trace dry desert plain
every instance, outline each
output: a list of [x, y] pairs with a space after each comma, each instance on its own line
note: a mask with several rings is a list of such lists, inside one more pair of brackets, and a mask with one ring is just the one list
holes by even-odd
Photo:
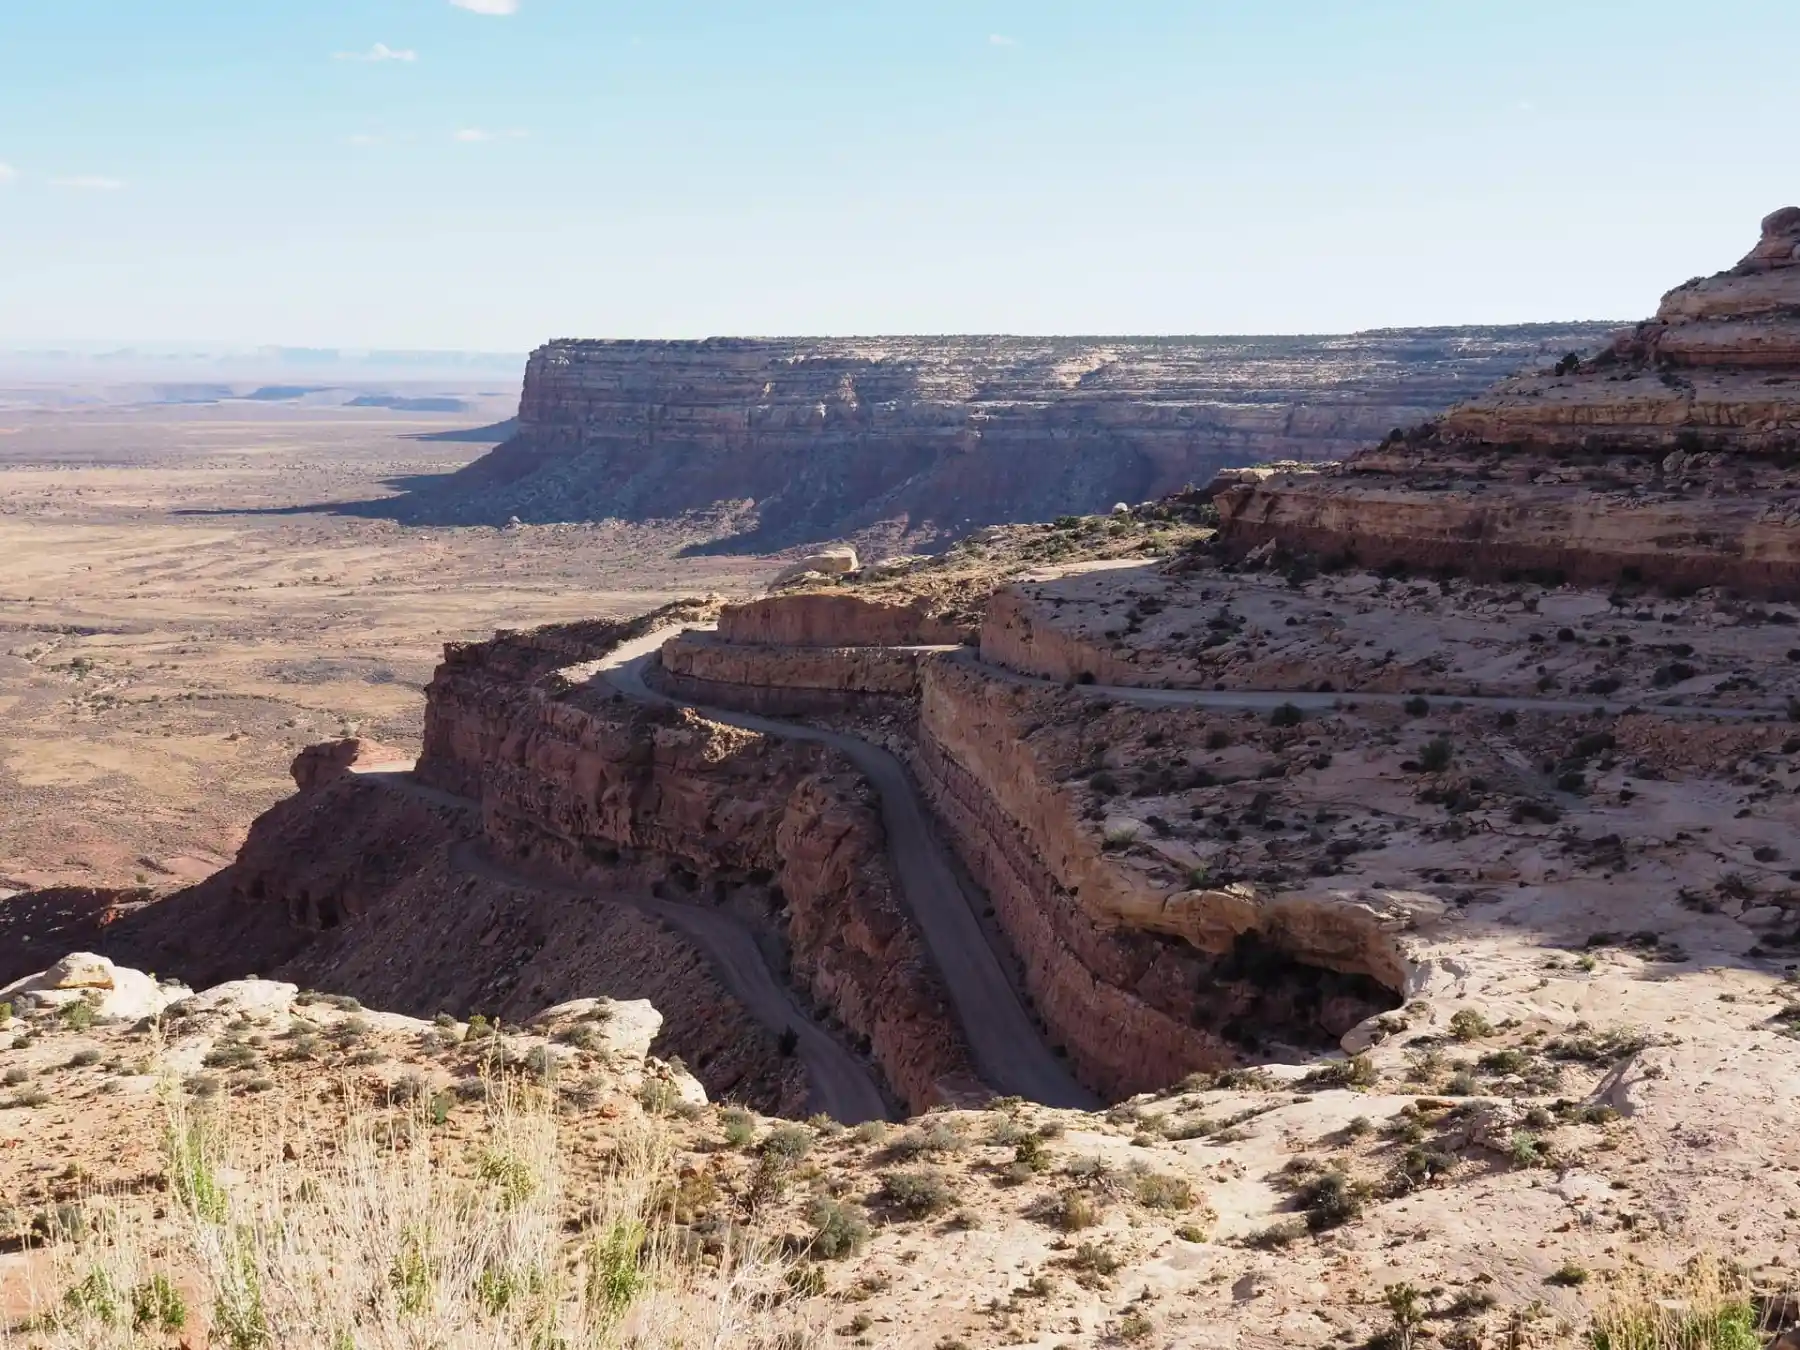
[[10, 411], [0, 401], [0, 891], [46, 886], [165, 886], [193, 880], [228, 862], [253, 817], [292, 790], [287, 766], [303, 745], [355, 730], [397, 747], [417, 746], [425, 684], [446, 641], [489, 636], [497, 628], [637, 611], [694, 590], [740, 591], [768, 566], [742, 558], [677, 558], [685, 533], [621, 525], [494, 528], [407, 528], [371, 516], [287, 508], [383, 498], [404, 478], [449, 473], [490, 448], [486, 443], [418, 439], [508, 416], [512, 396], [493, 395], [466, 412], [435, 414], [235, 401], [190, 407], [62, 398]]

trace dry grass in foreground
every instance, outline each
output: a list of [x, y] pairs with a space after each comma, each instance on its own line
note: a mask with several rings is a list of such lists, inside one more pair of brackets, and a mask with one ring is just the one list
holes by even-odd
[[[434, 1134], [430, 1101], [403, 1115], [355, 1110], [337, 1132], [302, 1154], [276, 1125], [258, 1140], [226, 1137], [212, 1115], [197, 1114], [176, 1091], [168, 1094], [164, 1192], [141, 1196], [98, 1196], [65, 1214], [74, 1239], [49, 1247], [32, 1320], [0, 1335], [0, 1345], [49, 1350], [189, 1344], [244, 1350], [381, 1350], [404, 1347], [582, 1350], [592, 1346], [776, 1347], [804, 1345], [810, 1338], [799, 1308], [786, 1298], [787, 1262], [736, 1233], [709, 1250], [677, 1250], [672, 1228], [657, 1221], [673, 1179], [670, 1144], [650, 1119], [621, 1130], [609, 1176], [589, 1197], [566, 1197], [557, 1123], [546, 1093], [495, 1087], [483, 1146], [473, 1158], [444, 1149]], [[578, 1224], [564, 1223], [570, 1199], [585, 1201]]]

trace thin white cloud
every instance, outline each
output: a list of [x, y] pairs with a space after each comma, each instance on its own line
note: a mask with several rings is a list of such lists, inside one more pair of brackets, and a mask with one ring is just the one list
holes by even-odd
[[998, 33], [990, 33], [988, 37], [988, 43], [993, 46], [1000, 47], [1013, 47], [1018, 45], [1017, 39]]
[[18, 170], [9, 164], [0, 161], [0, 185], [6, 185], [16, 180], [19, 175]]
[[497, 16], [513, 15], [519, 8], [519, 0], [450, 0], [453, 6], [478, 14]]
[[486, 143], [504, 140], [522, 139], [528, 134], [522, 130], [495, 131], [479, 128], [465, 128], [454, 132], [454, 140], [464, 143]]
[[410, 49], [396, 49], [388, 47], [385, 43], [376, 42], [366, 51], [357, 52], [343, 51], [332, 54], [334, 60], [373, 63], [395, 61], [409, 63], [417, 60], [417, 52]]
[[92, 191], [117, 191], [125, 186], [123, 181], [115, 178], [98, 175], [72, 175], [50, 179], [52, 186], [70, 189]]

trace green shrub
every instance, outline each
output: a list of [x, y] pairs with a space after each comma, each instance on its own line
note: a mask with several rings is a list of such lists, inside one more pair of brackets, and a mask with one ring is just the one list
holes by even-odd
[[159, 1272], [135, 1288], [132, 1293], [133, 1327], [140, 1330], [151, 1329], [167, 1332], [179, 1331], [187, 1323], [188, 1311], [182, 1294], [167, 1276]]
[[755, 1138], [756, 1128], [754, 1115], [740, 1108], [733, 1107], [725, 1110], [722, 1115], [725, 1143], [734, 1148], [744, 1148]]
[[1140, 1311], [1132, 1311], [1122, 1318], [1114, 1333], [1121, 1342], [1136, 1343], [1146, 1340], [1154, 1334], [1154, 1325], [1148, 1316]]
[[1453, 757], [1453, 745], [1447, 738], [1437, 737], [1427, 743], [1420, 752], [1419, 763], [1422, 770], [1428, 773], [1442, 773], [1450, 768]]
[[1310, 1086], [1366, 1088], [1379, 1083], [1379, 1072], [1370, 1056], [1365, 1053], [1343, 1060], [1328, 1061], [1315, 1067], [1307, 1073], [1303, 1081]]
[[1309, 1229], [1317, 1232], [1340, 1226], [1362, 1214], [1368, 1190], [1366, 1186], [1354, 1182], [1341, 1170], [1329, 1170], [1303, 1185], [1297, 1194]]
[[891, 1152], [898, 1158], [910, 1160], [923, 1156], [940, 1156], [960, 1152], [969, 1147], [969, 1140], [947, 1122], [938, 1121], [922, 1127], [909, 1130], [891, 1145]]
[[832, 1259], [853, 1255], [867, 1243], [871, 1229], [860, 1206], [823, 1197], [813, 1200], [807, 1216], [814, 1232], [808, 1248], [817, 1256]]
[[1013, 1165], [1033, 1175], [1050, 1171], [1054, 1161], [1038, 1133], [1031, 1133], [1020, 1139], [1015, 1147]]
[[1494, 1029], [1490, 1022], [1477, 1010], [1469, 1008], [1458, 1009], [1449, 1022], [1449, 1032], [1456, 1040], [1466, 1042], [1486, 1037], [1493, 1034]]
[[759, 1151], [766, 1157], [778, 1158], [790, 1166], [797, 1163], [811, 1151], [813, 1140], [812, 1132], [802, 1125], [789, 1122], [774, 1127], [762, 1141]]
[[1547, 1160], [1547, 1152], [1540, 1137], [1528, 1131], [1520, 1130], [1514, 1132], [1509, 1143], [1508, 1152], [1514, 1166], [1520, 1168], [1528, 1168], [1543, 1165]]
[[1756, 1309], [1748, 1301], [1734, 1301], [1715, 1308], [1698, 1311], [1658, 1305], [1603, 1315], [1589, 1335], [1590, 1350], [1759, 1350], [1763, 1343], [1757, 1329]]
[[1150, 1209], [1166, 1212], [1186, 1211], [1195, 1204], [1191, 1183], [1183, 1178], [1163, 1173], [1143, 1172], [1133, 1178], [1133, 1194], [1138, 1204]]
[[952, 1204], [951, 1191], [942, 1174], [931, 1168], [887, 1173], [883, 1178], [881, 1194], [884, 1202], [908, 1217], [915, 1219], [929, 1217], [947, 1210]]
[[1119, 1259], [1108, 1249], [1090, 1241], [1083, 1241], [1065, 1263], [1072, 1269], [1100, 1276], [1109, 1276], [1116, 1273], [1121, 1265]]

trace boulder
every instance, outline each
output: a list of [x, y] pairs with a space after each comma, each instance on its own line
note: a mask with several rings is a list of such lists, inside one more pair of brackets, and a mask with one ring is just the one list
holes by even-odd
[[663, 1017], [651, 1003], [645, 1000], [618, 1001], [601, 998], [587, 998], [563, 1003], [547, 1009], [532, 1020], [533, 1028], [551, 1034], [577, 1024], [585, 1024], [593, 1027], [594, 1047], [620, 1057], [638, 1061], [644, 1060], [662, 1027]]
[[785, 567], [777, 573], [770, 585], [777, 585], [809, 573], [816, 573], [830, 578], [856, 572], [859, 568], [858, 556], [854, 548], [846, 546], [825, 549], [801, 558]]
[[45, 971], [26, 977], [0, 989], [0, 1002], [12, 1003], [19, 1012], [55, 1011], [78, 1002], [87, 1002], [100, 1017], [134, 1021], [160, 1014], [170, 1003], [189, 994], [182, 986], [161, 986], [154, 978], [136, 970], [115, 966], [109, 959], [90, 953], [71, 953]]

